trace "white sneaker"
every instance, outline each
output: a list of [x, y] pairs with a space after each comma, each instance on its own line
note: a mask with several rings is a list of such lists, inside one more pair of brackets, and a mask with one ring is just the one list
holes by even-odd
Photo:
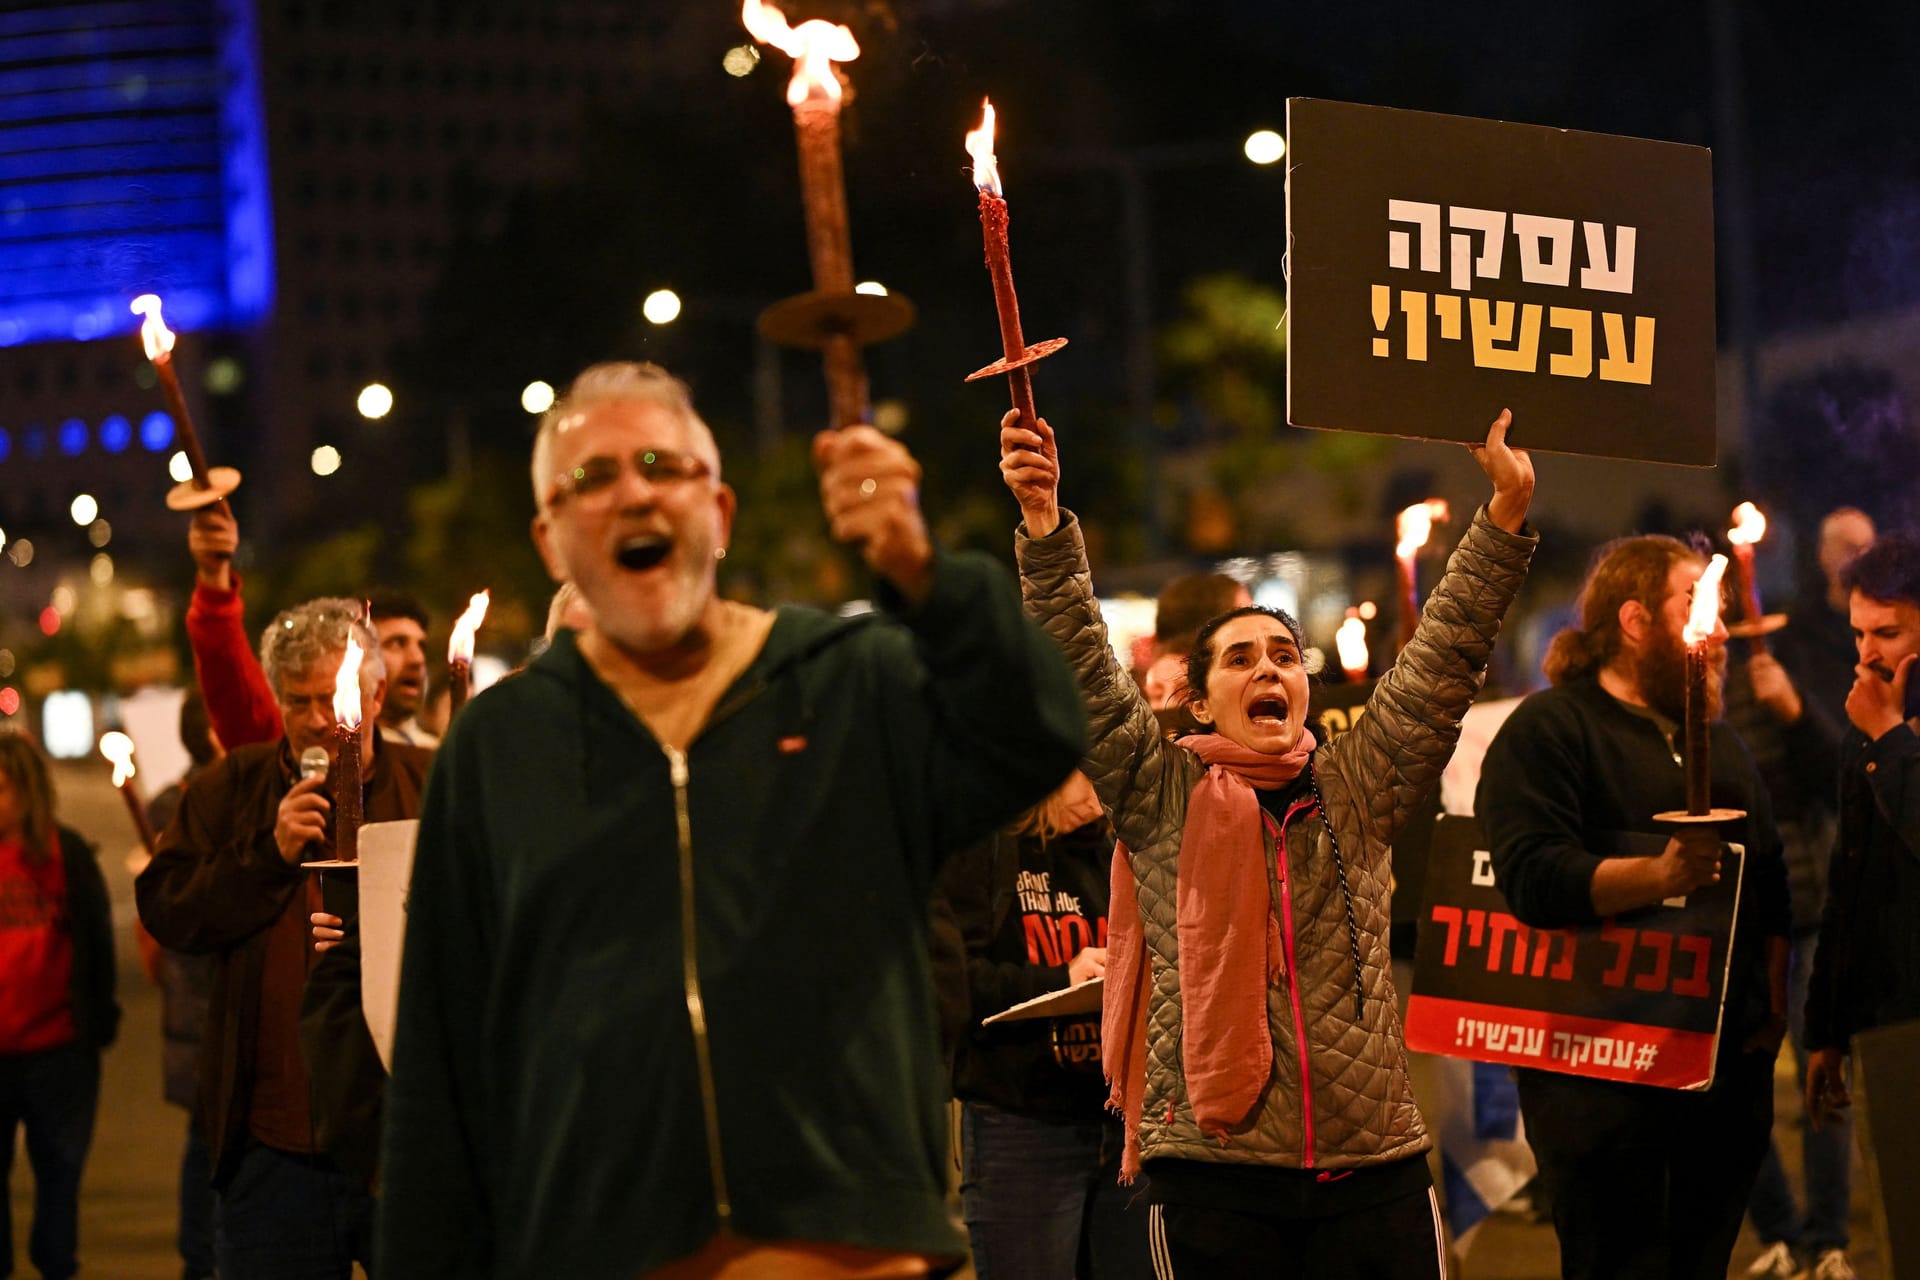
[[1840, 1249], [1827, 1249], [1820, 1254], [1812, 1273], [1814, 1280], [1857, 1280], [1856, 1272], [1851, 1266], [1844, 1251]]
[[1805, 1274], [1787, 1243], [1780, 1241], [1772, 1244], [1748, 1267], [1746, 1275], [1754, 1280], [1793, 1280]]

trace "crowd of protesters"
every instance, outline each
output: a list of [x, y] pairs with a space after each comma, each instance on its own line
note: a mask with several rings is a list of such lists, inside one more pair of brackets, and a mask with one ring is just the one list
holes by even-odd
[[[1003, 419], [1000, 471], [1019, 511], [1014, 574], [929, 536], [912, 454], [869, 427], [822, 433], [813, 446], [825, 519], [874, 574], [878, 611], [854, 618], [730, 602], [716, 588], [736, 509], [717, 447], [681, 383], [651, 365], [594, 365], [542, 416], [531, 459], [535, 543], [556, 582], [545, 651], [445, 724], [432, 722], [422, 609], [391, 591], [301, 603], [247, 636], [232, 517], [203, 510], [188, 531], [196, 579], [186, 621], [198, 686], [181, 719], [195, 767], [160, 805], [157, 850], [135, 879], [144, 953], [165, 994], [166, 1096], [191, 1116], [179, 1178], [184, 1277], [423, 1277], [898, 1277], [945, 1274], [969, 1253], [978, 1277], [1446, 1276], [1449, 1262], [1389, 950], [1395, 843], [1436, 788], [1533, 554], [1533, 468], [1503, 412], [1474, 451], [1491, 485], [1406, 644], [1340, 737], [1311, 721], [1308, 642], [1298, 622], [1217, 573], [1174, 583], [1132, 671], [1110, 643], [1048, 425]], [[1733, 827], [1668, 834], [1652, 815], [1683, 806], [1684, 624], [1705, 560], [1697, 544], [1639, 535], [1601, 547], [1544, 668], [1550, 687], [1520, 703], [1487, 750], [1477, 802], [1499, 888], [1521, 922], [1548, 930], [1600, 921], [1714, 884], [1729, 840], [1743, 849], [1742, 886], [1713, 1086], [1693, 1093], [1521, 1069], [1520, 1102], [1568, 1277], [1724, 1276], [1744, 1214], [1764, 1246], [1753, 1275], [1847, 1280], [1852, 1038], [1920, 1015], [1920, 690], [1920, 543], [1846, 508], [1820, 527], [1823, 588], [1768, 650], [1711, 636], [1712, 803], [1746, 812]], [[92, 846], [57, 821], [45, 757], [23, 733], [0, 736], [0, 1122], [25, 1129], [36, 1194], [29, 1258], [45, 1278], [76, 1273], [78, 1188], [117, 1010], [107, 893]], [[362, 1012], [357, 879], [307, 870], [335, 853], [336, 813], [310, 757], [340, 750], [331, 699], [350, 642], [361, 648], [365, 819], [420, 819], [390, 1078]], [[1806, 1097], [1804, 1208], [1772, 1147], [1774, 1061], [1787, 1034]], [[1050, 1018], [984, 1020], [1097, 979], [1101, 995]], [[955, 1159], [963, 1237], [948, 1203]]]

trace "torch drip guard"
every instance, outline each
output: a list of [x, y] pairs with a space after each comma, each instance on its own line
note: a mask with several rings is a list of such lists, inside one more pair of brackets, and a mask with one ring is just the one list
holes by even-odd
[[900, 335], [912, 326], [917, 313], [912, 303], [902, 296], [823, 291], [808, 291], [771, 304], [760, 313], [756, 326], [761, 335], [780, 346], [823, 351], [835, 338], [849, 338], [857, 348], [873, 345]]
[[1006, 375], [1055, 354], [1069, 343], [1065, 337], [1044, 340], [1027, 346], [1020, 356], [1001, 359], [968, 375], [963, 381], [970, 382], [998, 375]]
[[204, 488], [195, 478], [176, 483], [167, 493], [164, 501], [169, 510], [182, 512], [199, 510], [221, 503], [239, 487], [242, 477], [237, 469], [225, 466], [208, 467]]
[[1677, 825], [1696, 825], [1721, 823], [1735, 821], [1747, 816], [1748, 811], [1742, 809], [1714, 808], [1703, 814], [1693, 814], [1683, 809], [1656, 813], [1653, 817], [1655, 821]]
[[1770, 635], [1783, 629], [1788, 625], [1788, 615], [1784, 613], [1769, 613], [1757, 619], [1747, 619], [1723, 624], [1731, 637], [1744, 639]]

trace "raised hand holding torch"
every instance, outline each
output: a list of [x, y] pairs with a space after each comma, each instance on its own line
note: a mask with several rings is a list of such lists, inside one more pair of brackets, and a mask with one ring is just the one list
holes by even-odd
[[231, 519], [232, 511], [225, 500], [241, 483], [240, 471], [230, 467], [209, 467], [180, 385], [173, 357], [176, 336], [162, 320], [160, 297], [147, 293], [133, 300], [130, 309], [142, 317], [141, 334], [144, 350], [156, 373], [175, 421], [179, 441], [191, 470], [190, 478], [175, 485], [167, 494], [166, 503], [171, 510], [190, 511], [212, 506]]
[[113, 784], [122, 796], [141, 842], [149, 857], [155, 853], [156, 839], [146, 808], [133, 783], [137, 772], [134, 762], [134, 743], [128, 735], [119, 731], [110, 731], [102, 736], [98, 745], [102, 755], [114, 765]]
[[979, 197], [979, 210], [987, 266], [994, 291], [1004, 357], [968, 375], [969, 382], [1001, 374], [1007, 375], [1013, 406], [1020, 415], [1021, 425], [1031, 432], [1037, 429], [1038, 418], [1032, 393], [1030, 365], [1064, 348], [1067, 338], [1048, 339], [1029, 347], [1025, 344], [1011, 270], [1008, 230], [1009, 215], [994, 154], [996, 116], [990, 101], [983, 101], [982, 124], [966, 134], [965, 145], [973, 160], [973, 178]]
[[1733, 511], [1733, 524], [1727, 535], [1733, 554], [1743, 616], [1727, 626], [1728, 634], [1749, 640], [1751, 654], [1757, 656], [1769, 654], [1766, 636], [1784, 627], [1787, 621], [1785, 614], [1766, 614], [1761, 607], [1755, 570], [1755, 549], [1767, 532], [1768, 520], [1752, 502], [1742, 502]]
[[486, 616], [491, 592], [484, 590], [471, 596], [469, 604], [455, 624], [450, 635], [448, 651], [449, 669], [449, 720], [461, 710], [471, 693], [472, 667], [477, 631]]

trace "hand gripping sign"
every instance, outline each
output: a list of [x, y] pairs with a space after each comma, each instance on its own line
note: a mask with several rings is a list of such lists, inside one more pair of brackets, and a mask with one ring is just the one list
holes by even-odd
[[[1405, 1031], [1410, 1049], [1590, 1077], [1684, 1089], [1705, 1089], [1712, 1081], [1743, 866], [1740, 846], [1730, 846], [1723, 856], [1721, 881], [1684, 897], [1576, 929], [1532, 930], [1514, 917], [1496, 886], [1490, 858], [1474, 819], [1444, 815], [1434, 829]], [[1658, 852], [1665, 835], [1622, 833], [1618, 852]]]

